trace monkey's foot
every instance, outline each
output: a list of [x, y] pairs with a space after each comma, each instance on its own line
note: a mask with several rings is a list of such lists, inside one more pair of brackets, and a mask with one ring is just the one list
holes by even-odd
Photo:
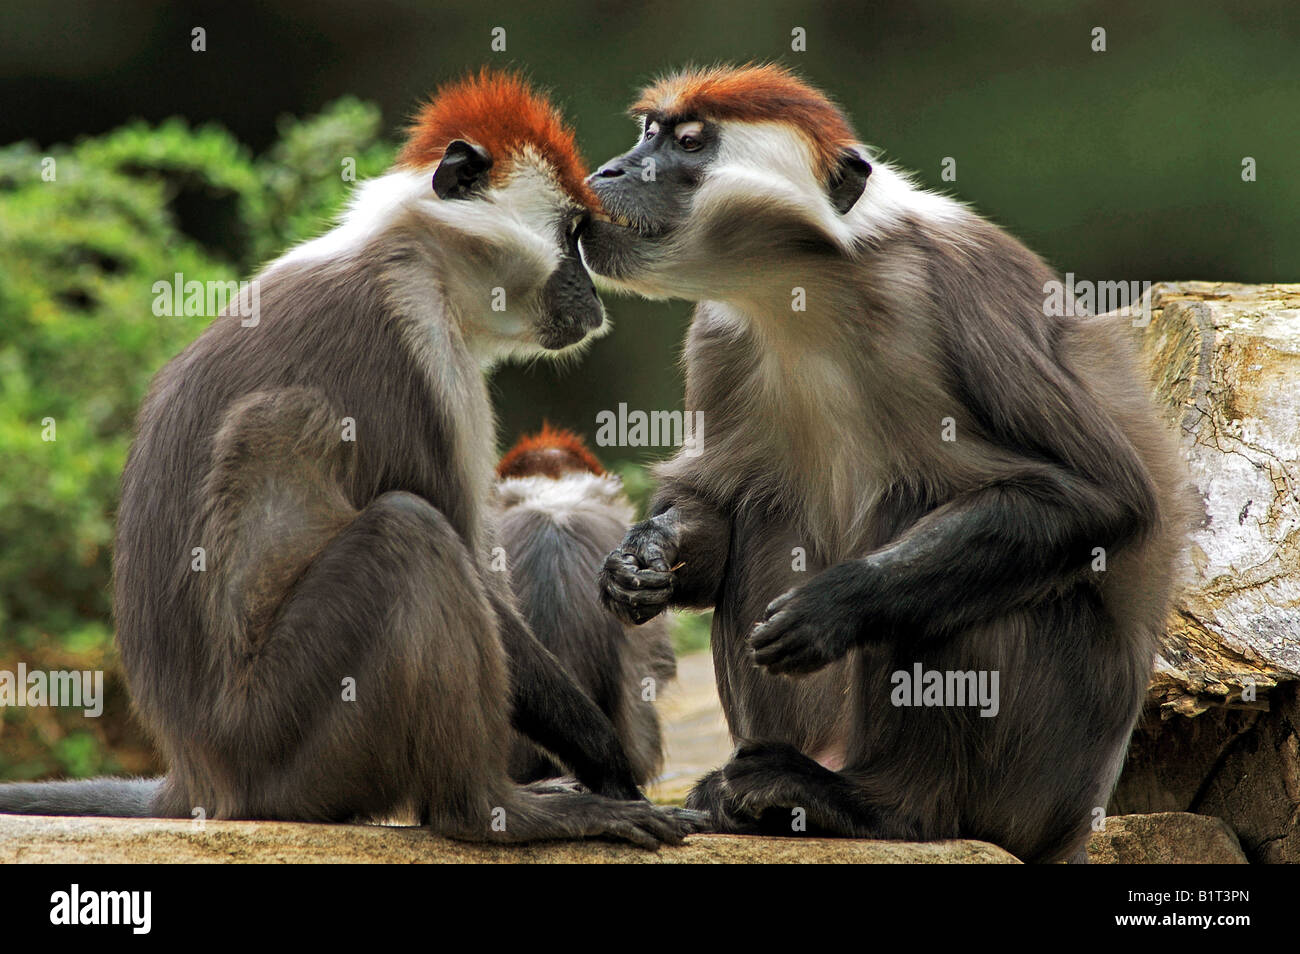
[[740, 745], [722, 770], [724, 797], [732, 813], [758, 819], [768, 808], [807, 808], [809, 786], [819, 782], [818, 774], [828, 771], [807, 758], [796, 747], [783, 743], [746, 742]]
[[692, 834], [716, 832], [720, 830], [709, 812], [695, 809], [672, 806], [664, 808], [666, 812], [675, 819]]
[[570, 776], [542, 779], [526, 784], [525, 788], [532, 793], [545, 795], [586, 793], [590, 790], [576, 779]]

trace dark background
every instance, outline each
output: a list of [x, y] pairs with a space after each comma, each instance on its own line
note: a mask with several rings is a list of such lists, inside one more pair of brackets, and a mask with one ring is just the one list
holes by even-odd
[[[135, 116], [153, 122], [178, 114], [196, 124], [215, 119], [257, 151], [274, 141], [278, 116], [308, 114], [345, 93], [379, 103], [394, 138], [415, 104], [439, 83], [483, 64], [515, 65], [551, 89], [574, 123], [588, 160], [597, 163], [627, 147], [634, 130], [622, 113], [638, 85], [661, 71], [685, 63], [779, 58], [831, 92], [853, 117], [860, 135], [933, 187], [943, 187], [1002, 224], [1057, 266], [1082, 278], [1118, 280], [1213, 279], [1260, 282], [1300, 279], [1300, 162], [1300, 11], [1294, 1], [1230, 3], [1039, 0], [1019, 2], [638, 3], [566, 0], [545, 4], [335, 0], [272, 3], [124, 1], [4, 4], [0, 45], [0, 143], [30, 138], [45, 146], [108, 130]], [[502, 441], [546, 418], [593, 433], [595, 413], [623, 401], [643, 410], [679, 406], [681, 388], [675, 361], [688, 307], [608, 299], [617, 331], [566, 372], [543, 364], [496, 374]], [[797, 25], [807, 30], [807, 53], [790, 52], [790, 33]], [[190, 52], [190, 29], [207, 29], [207, 53]], [[1242, 157], [1258, 160], [1258, 182], [1241, 181]], [[939, 181], [944, 156], [957, 159], [956, 183]], [[507, 52], [490, 51], [491, 29], [507, 29]], [[1091, 29], [1106, 28], [1107, 52], [1091, 52]], [[638, 451], [605, 449], [606, 457]]]

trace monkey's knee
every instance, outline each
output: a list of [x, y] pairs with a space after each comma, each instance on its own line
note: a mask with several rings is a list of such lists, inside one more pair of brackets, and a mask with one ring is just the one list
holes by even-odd
[[406, 491], [390, 491], [380, 496], [367, 506], [358, 519], [392, 535], [394, 542], [415, 541], [435, 545], [437, 554], [453, 558], [464, 556], [468, 562], [468, 553], [460, 535], [441, 511], [426, 499]]
[[[410, 493], [392, 492], [379, 496], [325, 545], [287, 595], [244, 687], [245, 725], [227, 741], [234, 746], [250, 733], [281, 723], [299, 724], [305, 711], [322, 722], [302, 737], [286, 787], [300, 792], [326, 786], [335, 805], [331, 765], [359, 762], [368, 766], [375, 793], [400, 788], [419, 796], [431, 788], [442, 767], [444, 775], [476, 778], [482, 764], [505, 763], [501, 740], [508, 738], [507, 671], [495, 617], [466, 545], [448, 519], [428, 501]], [[354, 803], [370, 805], [370, 798], [355, 798]]]
[[292, 456], [316, 463], [343, 450], [345, 422], [325, 393], [316, 388], [291, 387], [253, 392], [243, 396], [226, 407], [214, 438], [214, 460], [231, 457], [262, 461], [274, 460]]
[[313, 388], [285, 388], [247, 394], [226, 408], [213, 438], [210, 467], [203, 488], [205, 524], [239, 522], [241, 517], [264, 512], [268, 501], [277, 509], [287, 506], [306, 515], [346, 520], [354, 513], [342, 491], [355, 464], [355, 443], [346, 439], [346, 419], [341, 416], [323, 392]]

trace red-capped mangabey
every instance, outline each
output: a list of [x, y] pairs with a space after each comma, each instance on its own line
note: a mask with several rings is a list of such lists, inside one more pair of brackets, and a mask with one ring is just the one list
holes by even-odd
[[[681, 820], [638, 799], [640, 792], [609, 721], [527, 629], [501, 574], [490, 572], [494, 423], [482, 367], [504, 356], [564, 349], [602, 328], [603, 313], [575, 244], [593, 203], [573, 141], [557, 112], [516, 77], [486, 72], [443, 89], [420, 111], [393, 169], [359, 189], [340, 226], [273, 261], [259, 276], [260, 314], [222, 316], [155, 378], [124, 473], [115, 552], [116, 617], [121, 656], [137, 708], [169, 761], [166, 779], [0, 787], [0, 810], [11, 812], [284, 819], [339, 821], [414, 812], [436, 831], [462, 839], [509, 841], [612, 835], [649, 847], [681, 838]], [[507, 773], [513, 726], [565, 763], [595, 793], [542, 794], [515, 786]]]
[[670, 606], [714, 606], [713, 651], [721, 699], [738, 748], [727, 765], [703, 778], [688, 801], [729, 830], [782, 832], [806, 817], [807, 832], [904, 839], [979, 838], [997, 842], [1027, 861], [1071, 857], [1085, 841], [1094, 810], [1106, 805], [1146, 690], [1181, 536], [1181, 477], [1121, 325], [1108, 318], [1046, 318], [1043, 299], [1054, 272], [1013, 238], [949, 198], [926, 192], [869, 154], [833, 103], [779, 66], [686, 71], [649, 86], [632, 109], [643, 129], [633, 150], [605, 164], [589, 181], [612, 221], [595, 223], [581, 241], [588, 268], [632, 292], [699, 301], [686, 346], [686, 407], [708, 421], [703, 450], [663, 464], [649, 520], [634, 526], [602, 571], [602, 596], [619, 617], [638, 622]]
[[[497, 467], [498, 539], [505, 550], [512, 586], [525, 620], [541, 642], [556, 655], [613, 724], [637, 782], [644, 785], [655, 776], [663, 762], [663, 739], [653, 699], [676, 675], [676, 664], [664, 615], [636, 630], [604, 611], [593, 586], [607, 553], [619, 544], [635, 513], [618, 476], [607, 474], [576, 433], [544, 426], [540, 433], [524, 437], [501, 460]], [[511, 753], [511, 775], [518, 782], [531, 782], [566, 774], [552, 756], [518, 733]]]

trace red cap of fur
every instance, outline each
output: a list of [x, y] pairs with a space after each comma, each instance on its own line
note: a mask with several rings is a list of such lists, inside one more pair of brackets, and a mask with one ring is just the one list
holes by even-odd
[[825, 94], [805, 83], [785, 67], [775, 64], [741, 66], [686, 70], [663, 78], [645, 88], [631, 110], [632, 114], [640, 116], [652, 113], [675, 117], [688, 116], [715, 120], [770, 121], [787, 123], [802, 133], [817, 155], [820, 175], [825, 179], [837, 165], [842, 149], [857, 143], [857, 137], [847, 119]]
[[602, 476], [605, 472], [599, 462], [587, 448], [581, 437], [569, 430], [552, 428], [545, 421], [541, 433], [523, 436], [514, 447], [502, 457], [497, 467], [497, 475], [502, 478], [513, 477], [542, 476], [557, 478], [572, 472], [587, 472]]
[[555, 107], [517, 75], [484, 68], [479, 74], [439, 88], [429, 102], [419, 110], [408, 130], [408, 140], [396, 159], [397, 165], [418, 168], [437, 164], [451, 140], [462, 139], [486, 149], [493, 159], [491, 180], [498, 184], [525, 147], [530, 147], [551, 165], [563, 189], [583, 206], [598, 207], [598, 201], [585, 183], [587, 169], [576, 147], [574, 136]]

